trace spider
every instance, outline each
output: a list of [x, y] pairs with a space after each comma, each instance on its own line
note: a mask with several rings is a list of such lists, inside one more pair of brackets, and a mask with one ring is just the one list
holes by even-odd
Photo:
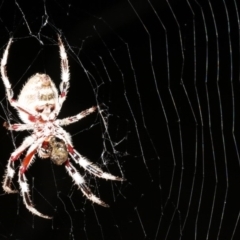
[[59, 34], [58, 37], [58, 43], [60, 52], [61, 66], [61, 72], [60, 95], [52, 79], [47, 74], [37, 73], [29, 78], [23, 87], [16, 101], [13, 97], [14, 94], [6, 72], [7, 61], [10, 47], [13, 41], [11, 37], [1, 59], [1, 76], [5, 87], [7, 98], [11, 106], [16, 109], [23, 123], [17, 124], [3, 124], [9, 131], [23, 131], [25, 130], [32, 131], [31, 135], [25, 138], [21, 145], [12, 153], [8, 162], [3, 182], [3, 188], [6, 193], [16, 193], [17, 191], [11, 187], [13, 178], [15, 173], [14, 163], [26, 149], [28, 149], [19, 169], [18, 178], [20, 190], [25, 206], [31, 213], [43, 218], [50, 219], [53, 217], [43, 214], [36, 209], [33, 204], [30, 195], [29, 186], [25, 174], [32, 162], [33, 164], [35, 153], [41, 158], [50, 158], [56, 165], [64, 165], [66, 170], [71, 177], [73, 181], [87, 198], [93, 202], [108, 208], [108, 205], [92, 193], [90, 189], [86, 184], [84, 179], [73, 165], [70, 160], [71, 159], [87, 171], [92, 174], [100, 178], [119, 181], [123, 181], [124, 179], [102, 171], [99, 167], [91, 162], [76, 151], [73, 146], [70, 134], [63, 129], [62, 127], [76, 122], [96, 111], [98, 107], [94, 106], [81, 112], [76, 115], [62, 119], [56, 119], [66, 98], [69, 86], [70, 75], [69, 70], [68, 60], [65, 48]]

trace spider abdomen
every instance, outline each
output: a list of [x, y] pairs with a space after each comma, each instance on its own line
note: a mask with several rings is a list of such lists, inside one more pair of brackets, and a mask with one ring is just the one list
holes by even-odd
[[[21, 106], [25, 106], [31, 112], [35, 114], [40, 117], [40, 120], [46, 121], [55, 119], [56, 115], [54, 111], [57, 106], [58, 109], [58, 93], [57, 89], [55, 85], [51, 79], [47, 74], [43, 74], [37, 73], [28, 79], [28, 80], [22, 89], [20, 93], [18, 98], [18, 102]], [[29, 114], [19, 110], [19, 115], [22, 120], [26, 123], [33, 121], [29, 118]]]

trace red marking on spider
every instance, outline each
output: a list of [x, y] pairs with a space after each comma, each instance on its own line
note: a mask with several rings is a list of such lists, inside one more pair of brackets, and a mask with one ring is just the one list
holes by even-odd
[[67, 145], [68, 150], [72, 155], [74, 153], [74, 149], [71, 145]]
[[42, 143], [42, 148], [47, 149], [48, 149], [49, 145], [49, 142], [45, 141]]
[[32, 122], [36, 122], [37, 119], [35, 119], [37, 118], [31, 115], [29, 115], [28, 119]]
[[31, 152], [24, 158], [24, 159], [22, 163], [22, 165], [20, 169], [21, 174], [22, 174], [26, 171], [29, 164], [32, 158], [36, 152], [36, 150], [35, 150]]

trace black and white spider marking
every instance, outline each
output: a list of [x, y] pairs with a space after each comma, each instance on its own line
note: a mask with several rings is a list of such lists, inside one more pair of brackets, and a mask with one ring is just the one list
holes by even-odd
[[24, 124], [4, 124], [7, 129], [13, 131], [21, 131], [25, 130], [32, 131], [32, 134], [24, 139], [23, 143], [12, 153], [8, 162], [3, 182], [3, 188], [6, 193], [13, 193], [18, 192], [10, 187], [15, 173], [14, 166], [14, 162], [19, 159], [20, 155], [28, 148], [27, 152], [23, 160], [19, 169], [19, 178], [20, 191], [25, 205], [28, 210], [34, 214], [42, 218], [51, 219], [52, 217], [42, 214], [34, 207], [30, 197], [29, 188], [25, 173], [33, 161], [36, 152], [40, 158], [50, 158], [56, 165], [64, 165], [68, 173], [72, 178], [74, 182], [81, 190], [84, 195], [92, 201], [105, 207], [109, 206], [94, 195], [86, 184], [84, 179], [72, 164], [70, 158], [90, 173], [98, 177], [111, 180], [123, 181], [123, 178], [117, 177], [103, 171], [97, 166], [78, 153], [73, 147], [70, 135], [61, 126], [69, 125], [78, 121], [97, 110], [96, 106], [83, 111], [76, 115], [62, 119], [56, 119], [66, 98], [69, 86], [69, 82], [70, 76], [67, 55], [61, 38], [58, 35], [58, 43], [60, 51], [61, 65], [61, 73], [60, 94], [50, 77], [46, 74], [37, 73], [28, 79], [26, 83], [23, 87], [19, 95], [17, 100], [13, 99], [14, 94], [9, 80], [7, 74], [6, 68], [9, 51], [12, 41], [11, 37], [4, 52], [1, 62], [1, 76], [6, 90], [7, 98], [11, 106], [16, 109]]

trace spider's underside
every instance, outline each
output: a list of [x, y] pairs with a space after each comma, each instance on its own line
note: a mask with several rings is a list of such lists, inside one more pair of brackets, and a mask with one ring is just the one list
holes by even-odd
[[13, 124], [5, 123], [4, 125], [8, 130], [15, 131], [23, 131], [25, 130], [32, 131], [32, 134], [24, 139], [23, 143], [12, 153], [8, 162], [3, 182], [3, 188], [6, 193], [16, 193], [17, 191], [12, 189], [11, 185], [15, 172], [14, 167], [14, 163], [26, 149], [28, 149], [19, 169], [19, 177], [18, 175], [20, 190], [24, 204], [29, 211], [42, 218], [51, 219], [52, 217], [43, 214], [34, 207], [30, 197], [29, 187], [26, 178], [25, 173], [33, 161], [35, 154], [42, 158], [50, 158], [56, 165], [64, 165], [68, 173], [72, 178], [74, 182], [81, 190], [84, 195], [92, 201], [105, 207], [109, 206], [93, 194], [86, 184], [84, 179], [72, 164], [70, 158], [76, 163], [92, 174], [98, 177], [113, 180], [122, 181], [124, 178], [117, 177], [103, 171], [97, 166], [78, 153], [73, 147], [70, 135], [61, 126], [69, 125], [76, 122], [97, 110], [96, 106], [83, 111], [76, 115], [62, 119], [56, 119], [65, 100], [69, 86], [69, 70], [68, 61], [65, 49], [60, 36], [58, 36], [58, 43], [60, 51], [61, 65], [61, 73], [60, 94], [50, 77], [46, 74], [37, 73], [28, 79], [20, 93], [17, 100], [13, 99], [13, 91], [9, 80], [7, 74], [6, 68], [9, 51], [12, 39], [10, 39], [4, 52], [1, 62], [1, 76], [6, 90], [7, 98], [11, 106], [16, 109], [24, 124]]

